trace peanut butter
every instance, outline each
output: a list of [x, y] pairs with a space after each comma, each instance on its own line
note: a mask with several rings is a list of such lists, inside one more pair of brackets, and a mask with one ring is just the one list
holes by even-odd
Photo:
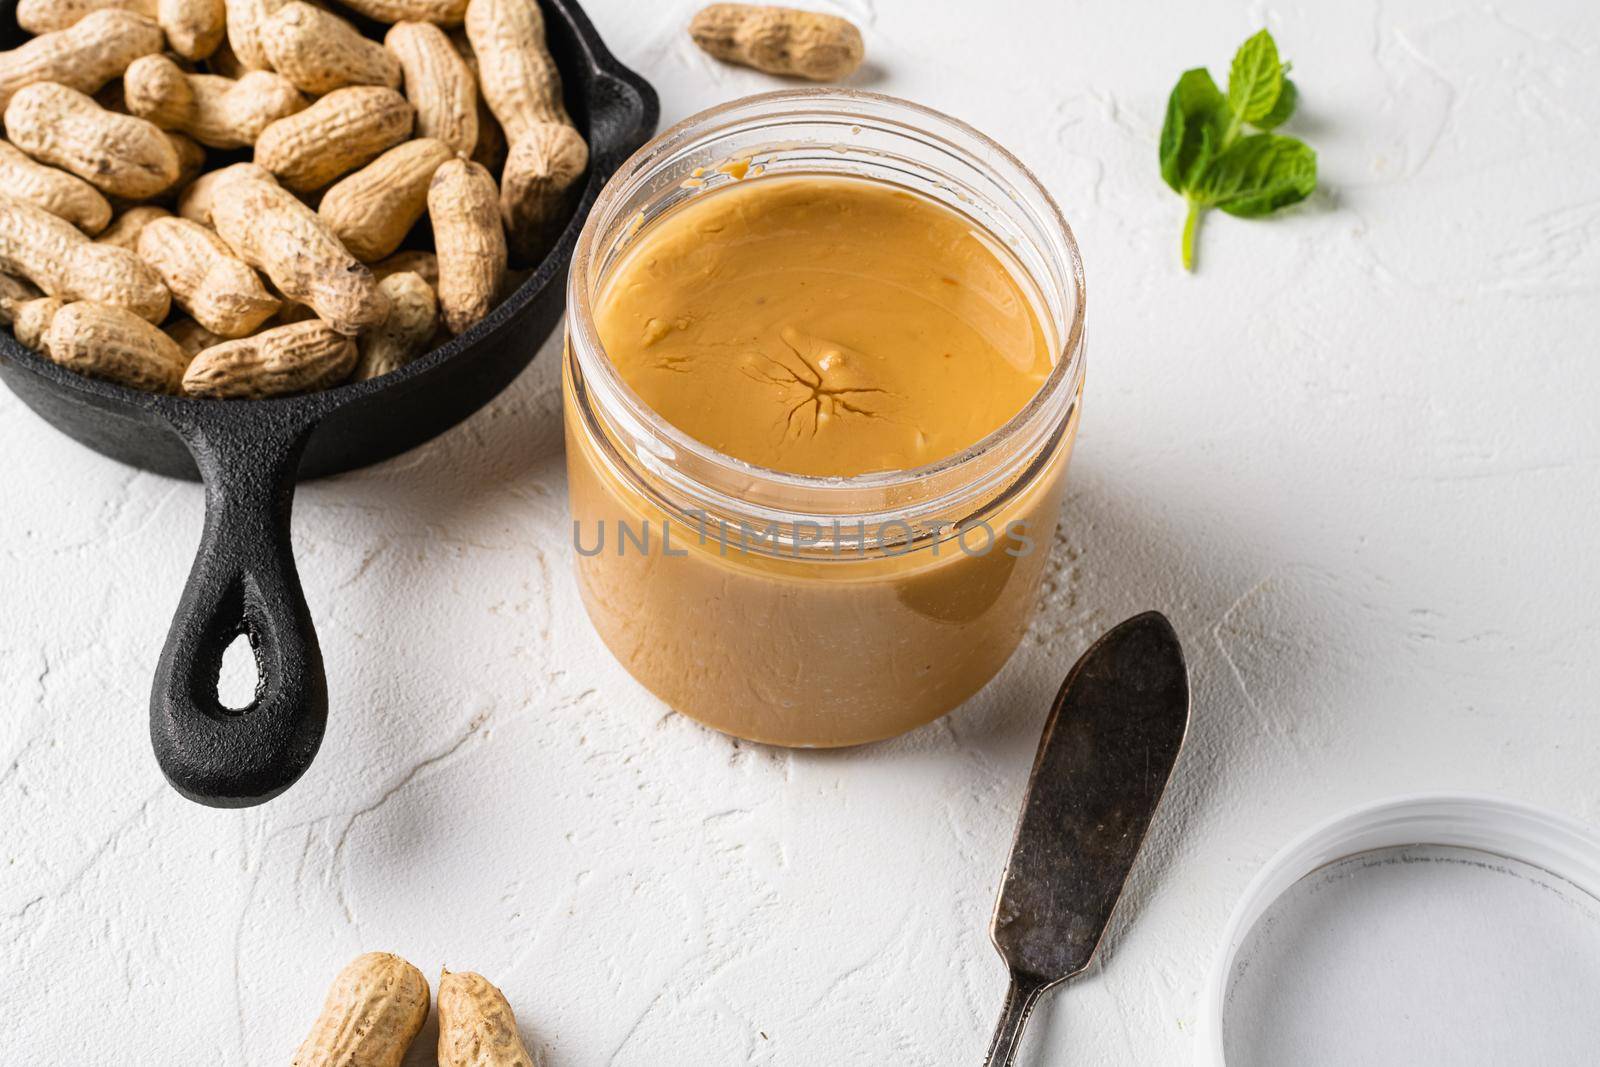
[[653, 410], [690, 435], [726, 454], [760, 466], [805, 475], [842, 476], [923, 466], [965, 449], [1012, 418], [1037, 391], [1053, 367], [1041, 328], [1015, 273], [987, 235], [959, 214], [916, 194], [874, 181], [818, 177], [751, 179], [698, 198], [642, 235], [617, 265], [597, 302], [596, 325], [607, 353], [626, 381]]
[[[593, 322], [606, 358], [642, 402], [673, 426], [727, 456], [769, 470], [832, 478], [914, 470], [962, 452], [1008, 424], [1050, 378], [1056, 360], [1021, 268], [1000, 243], [966, 216], [905, 189], [862, 178], [784, 175], [749, 178], [703, 192], [640, 231], [595, 288]], [[1036, 455], [973, 507], [977, 527], [944, 530], [906, 549], [824, 559], [762, 548], [723, 526], [709, 530], [661, 503], [649, 471], [631, 466], [582, 413], [570, 350], [565, 378], [569, 477], [580, 587], [591, 618], [608, 646], [639, 680], [679, 711], [736, 736], [785, 745], [838, 746], [889, 737], [927, 722], [964, 701], [1001, 668], [1026, 630], [1054, 533], [1063, 472], [1076, 428], [1076, 406]]]

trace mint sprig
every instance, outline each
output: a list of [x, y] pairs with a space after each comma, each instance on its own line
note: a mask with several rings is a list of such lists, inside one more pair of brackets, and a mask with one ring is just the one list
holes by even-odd
[[1204, 67], [1185, 71], [1170, 95], [1159, 150], [1162, 177], [1173, 190], [1186, 198], [1188, 209], [1182, 237], [1182, 259], [1185, 270], [1194, 270], [1197, 230], [1203, 211], [1214, 207], [1241, 218], [1261, 217], [1308, 197], [1316, 187], [1316, 152], [1297, 139], [1269, 132], [1291, 117], [1299, 96], [1269, 32], [1263, 29], [1240, 46], [1230, 67], [1228, 90], [1225, 96]]

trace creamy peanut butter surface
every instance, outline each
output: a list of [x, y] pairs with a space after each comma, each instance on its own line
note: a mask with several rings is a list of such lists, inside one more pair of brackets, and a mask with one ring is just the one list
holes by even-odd
[[607, 353], [628, 383], [648, 405], [677, 427], [721, 452], [761, 466], [797, 474], [842, 476], [919, 467], [959, 452], [1005, 423], [1035, 394], [1054, 366], [1036, 316], [1016, 276], [990, 238], [962, 216], [917, 194], [869, 180], [815, 176], [749, 179], [697, 198], [642, 234], [614, 269], [597, 302], [596, 326]]
[[[996, 241], [968, 218], [920, 196], [867, 178], [800, 176], [750, 178], [706, 191], [640, 230], [597, 285], [592, 319], [608, 360], [641, 400], [673, 426], [727, 456], [786, 473], [834, 477], [912, 470], [961, 452], [1006, 424], [1039, 390], [1055, 364], [1020, 268]], [[736, 737], [786, 745], [839, 746], [886, 738], [928, 722], [970, 697], [1004, 665], [1027, 629], [1056, 527], [1062, 478], [1076, 428], [1076, 408], [1041, 451], [988, 483], [969, 529], [921, 539], [913, 549], [820, 559], [771, 550], [726, 527], [708, 528], [665, 504], [659, 476], [627, 459], [602, 424], [584, 414], [590, 393], [578, 386], [571, 350], [565, 372], [568, 470], [580, 588], [595, 629], [630, 672], [674, 708]], [[908, 477], [908, 500], [921, 483]]]

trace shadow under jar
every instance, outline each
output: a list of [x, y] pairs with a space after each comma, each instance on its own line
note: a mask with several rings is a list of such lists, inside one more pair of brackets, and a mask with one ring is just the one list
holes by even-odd
[[[940, 717], [983, 687], [1012, 655], [1030, 620], [1059, 517], [1063, 477], [1077, 426], [1083, 375], [1084, 281], [1077, 246], [1059, 210], [1032, 174], [1003, 148], [959, 121], [905, 101], [859, 91], [803, 90], [753, 96], [693, 116], [642, 148], [606, 186], [580, 237], [569, 281], [564, 386], [568, 465], [577, 575], [586, 610], [606, 645], [639, 681], [674, 708], [724, 733], [765, 743], [828, 748], [892, 737]], [[625, 381], [596, 328], [608, 282], [631, 245], [674, 210], [735, 183], [807, 177], [864, 179], [897, 187], [959, 213], [1008, 262], [1042, 332], [1051, 365], [1036, 393], [1007, 421], [968, 447], [926, 465], [837, 477], [796, 474], [755, 465], [710, 447], [661, 417]]]

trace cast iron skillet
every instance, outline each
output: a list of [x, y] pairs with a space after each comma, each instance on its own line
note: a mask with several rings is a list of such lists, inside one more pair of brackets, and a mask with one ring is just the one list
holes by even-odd
[[[321, 742], [327, 714], [327, 687], [319, 646], [293, 558], [290, 517], [295, 480], [342, 472], [394, 456], [439, 434], [483, 406], [519, 374], [560, 319], [567, 271], [579, 230], [605, 180], [652, 134], [658, 118], [658, 100], [650, 85], [611, 56], [576, 0], [544, 0], [549, 46], [563, 76], [568, 108], [591, 145], [590, 169], [577, 208], [556, 246], [520, 288], [474, 328], [395, 374], [308, 395], [274, 400], [207, 400], [148, 394], [76, 375], [25, 349], [0, 328], [0, 379], [35, 412], [72, 438], [112, 458], [160, 474], [205, 482], [206, 515], [200, 547], [159, 661], [151, 695], [151, 736], [157, 760], [170, 783], [188, 799], [217, 807], [239, 807], [265, 802], [291, 785], [307, 769]], [[216, 697], [222, 651], [242, 632], [254, 646], [259, 678], [255, 700], [243, 710], [227, 710]], [[0, 0], [0, 48], [14, 48], [26, 37], [15, 24], [15, 0]]]

